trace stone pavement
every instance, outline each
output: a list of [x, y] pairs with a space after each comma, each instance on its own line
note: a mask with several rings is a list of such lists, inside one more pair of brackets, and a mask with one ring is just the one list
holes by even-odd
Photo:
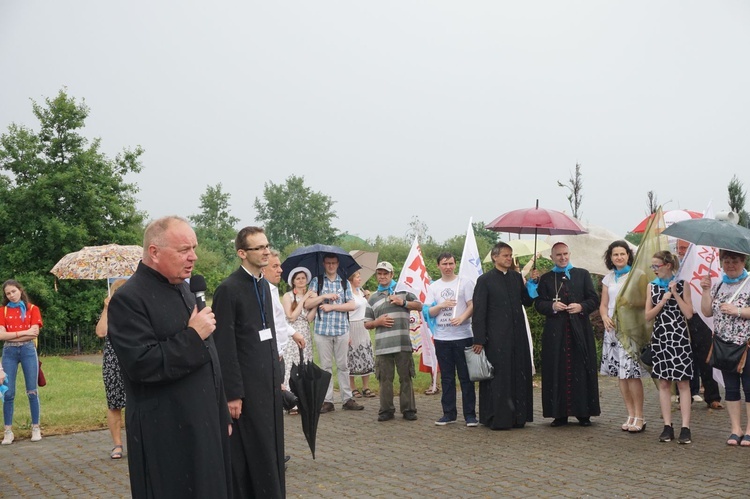
[[[535, 422], [522, 429], [494, 432], [484, 427], [467, 428], [461, 422], [443, 427], [433, 425], [441, 415], [439, 396], [417, 396], [419, 421], [409, 422], [399, 417], [389, 422], [377, 423], [378, 399], [359, 399], [367, 407], [361, 412], [342, 411], [338, 402], [335, 412], [321, 416], [316, 457], [313, 461], [296, 416], [285, 416], [287, 453], [292, 455], [287, 474], [288, 497], [391, 497], [395, 496], [474, 497], [696, 497], [711, 495], [723, 497], [747, 497], [750, 493], [750, 448], [729, 448], [725, 444], [729, 426], [727, 412], [707, 410], [705, 403], [693, 403], [693, 444], [658, 443], [661, 428], [656, 387], [647, 380], [646, 431], [633, 435], [619, 430], [625, 413], [614, 378], [600, 378], [602, 416], [594, 419], [594, 425], [586, 429], [573, 424], [554, 429], [541, 417], [540, 390], [535, 388]], [[45, 438], [37, 444], [25, 439], [0, 448], [0, 497], [129, 497], [127, 462], [109, 460], [110, 439], [107, 431], [97, 431]], [[674, 421], [679, 422], [679, 412], [674, 413]]]

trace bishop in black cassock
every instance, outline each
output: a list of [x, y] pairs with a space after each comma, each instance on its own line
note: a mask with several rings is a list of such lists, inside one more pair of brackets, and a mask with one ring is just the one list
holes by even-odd
[[553, 426], [565, 425], [569, 416], [577, 417], [581, 426], [590, 426], [590, 416], [598, 416], [600, 412], [595, 341], [589, 316], [600, 304], [589, 272], [585, 269], [575, 268], [569, 263], [570, 254], [567, 245], [559, 243], [552, 247], [552, 259], [556, 265], [552, 271], [541, 276], [537, 288], [538, 296], [535, 303], [536, 310], [546, 317], [542, 340], [542, 394], [543, 416], [554, 418]]

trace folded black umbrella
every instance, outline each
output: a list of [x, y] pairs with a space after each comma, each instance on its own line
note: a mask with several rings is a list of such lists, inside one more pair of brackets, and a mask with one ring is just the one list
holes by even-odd
[[308, 443], [314, 460], [315, 456], [316, 435], [320, 412], [332, 375], [310, 361], [305, 361], [303, 349], [300, 349], [300, 363], [292, 365], [289, 383], [291, 391], [298, 397], [298, 409], [303, 431]]

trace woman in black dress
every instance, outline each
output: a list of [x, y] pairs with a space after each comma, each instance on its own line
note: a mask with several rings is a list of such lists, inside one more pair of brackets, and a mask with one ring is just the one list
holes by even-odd
[[96, 335], [105, 340], [103, 355], [102, 371], [108, 407], [107, 422], [113, 441], [114, 446], [110, 454], [111, 459], [121, 459], [123, 455], [123, 449], [121, 433], [122, 423], [122, 410], [125, 406], [125, 391], [118, 359], [107, 335], [107, 312], [110, 299], [116, 290], [125, 283], [125, 279], [116, 280], [111, 286], [110, 293], [104, 300], [104, 307], [100, 318], [96, 326]]
[[683, 281], [676, 281], [674, 277], [679, 265], [677, 257], [668, 251], [660, 251], [653, 255], [651, 267], [657, 277], [649, 284], [650, 298], [646, 302], [645, 309], [646, 321], [654, 321], [651, 343], [653, 354], [653, 365], [652, 376], [658, 379], [659, 394], [661, 411], [664, 422], [664, 429], [658, 440], [668, 442], [674, 439], [674, 433], [671, 417], [671, 383], [676, 382], [680, 395], [680, 407], [682, 419], [682, 425], [677, 443], [686, 444], [691, 443], [690, 420], [691, 401], [690, 382], [693, 374], [692, 353], [687, 321], [693, 314], [690, 287]]

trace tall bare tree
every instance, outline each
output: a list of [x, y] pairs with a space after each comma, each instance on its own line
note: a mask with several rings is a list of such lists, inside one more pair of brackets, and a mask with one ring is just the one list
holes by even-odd
[[431, 242], [432, 240], [428, 233], [428, 228], [427, 224], [423, 222], [415, 215], [414, 215], [409, 223], [409, 228], [406, 233], [407, 239], [411, 241], [416, 235], [420, 244], [423, 244], [427, 242]]
[[657, 195], [652, 191], [648, 191], [647, 196], [647, 210], [648, 208], [647, 214], [650, 215], [656, 213], [659, 205], [657, 199]]
[[567, 183], [557, 182], [558, 186], [567, 188], [570, 193], [567, 197], [571, 208], [573, 217], [580, 220], [582, 213], [580, 209], [583, 197], [582, 193], [583, 185], [580, 164], [576, 162], [575, 171], [571, 176]]

